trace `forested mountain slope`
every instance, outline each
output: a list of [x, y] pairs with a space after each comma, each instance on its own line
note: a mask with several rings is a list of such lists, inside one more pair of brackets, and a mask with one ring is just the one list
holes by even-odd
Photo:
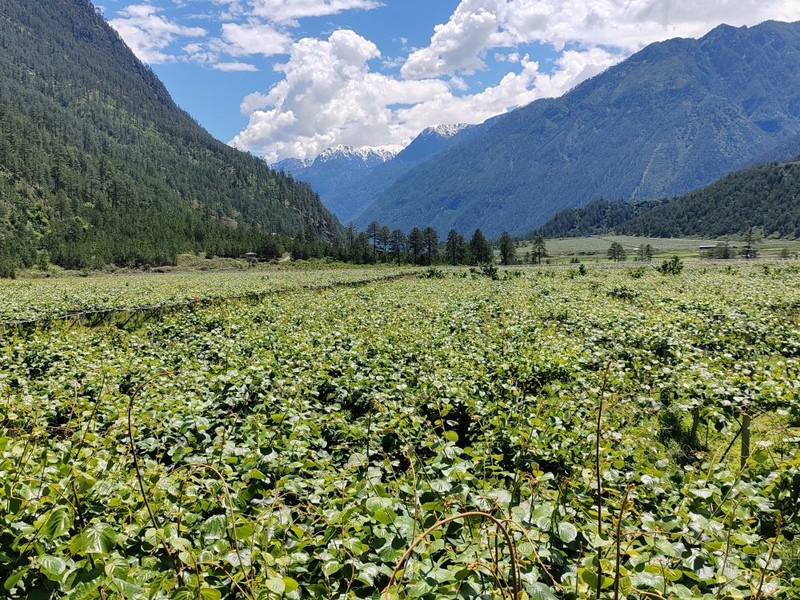
[[617, 233], [658, 237], [700, 236], [713, 238], [740, 233], [752, 226], [763, 229], [764, 235], [777, 235], [785, 237], [800, 237], [800, 160], [781, 163], [764, 164], [726, 176], [708, 187], [677, 198], [646, 202], [617, 202], [595, 201], [582, 208], [561, 211], [534, 233], [548, 237], [583, 236], [613, 232]]
[[504, 229], [520, 234], [542, 224], [561, 209], [583, 205], [602, 197], [609, 199], [646, 199], [678, 195], [701, 187], [734, 170], [752, 164], [800, 132], [800, 23], [768, 22], [752, 28], [720, 26], [701, 39], [679, 39], [653, 44], [606, 72], [582, 84], [561, 98], [540, 100], [495, 119], [476, 137], [436, 156], [407, 173], [360, 216], [358, 226], [374, 219], [393, 227], [432, 225], [441, 232], [454, 228], [466, 233], [480, 226], [488, 235], [497, 235]]
[[291, 239], [320, 240], [338, 236], [342, 227], [322, 205], [310, 187], [274, 172], [256, 158], [233, 149], [214, 139], [187, 114], [178, 108], [156, 76], [136, 58], [88, 0], [4, 0], [0, 5], [0, 261], [8, 267], [30, 262], [37, 251], [46, 251], [54, 262], [68, 267], [85, 267], [111, 262], [130, 264], [169, 262], [177, 252], [193, 249], [220, 254], [235, 254], [248, 250], [267, 253]]

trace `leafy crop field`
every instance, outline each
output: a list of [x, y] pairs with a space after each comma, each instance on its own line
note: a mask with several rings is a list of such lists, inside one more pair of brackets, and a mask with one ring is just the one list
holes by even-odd
[[373, 267], [367, 268], [273, 271], [255, 270], [249, 272], [150, 274], [115, 276], [72, 277], [55, 279], [42, 279], [0, 280], [0, 322], [4, 323], [58, 318], [77, 313], [93, 313], [209, 303], [225, 299], [255, 297], [301, 289], [313, 289], [395, 278], [412, 270], [404, 267]]
[[677, 276], [627, 268], [531, 269], [502, 273], [498, 281], [464, 271], [438, 271], [356, 287], [299, 289], [166, 313], [134, 327], [55, 324], [8, 333], [0, 342], [0, 584], [7, 598], [281, 598], [732, 599], [799, 598], [798, 534], [800, 530], [800, 269], [777, 265], [693, 266]]

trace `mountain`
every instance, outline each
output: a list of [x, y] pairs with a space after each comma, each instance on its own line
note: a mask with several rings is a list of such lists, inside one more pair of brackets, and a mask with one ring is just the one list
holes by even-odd
[[345, 145], [339, 145], [322, 151], [313, 161], [289, 158], [272, 165], [275, 170], [285, 172], [300, 181], [308, 183], [320, 196], [324, 204], [344, 221], [348, 218], [343, 212], [343, 207], [331, 199], [341, 190], [362, 179], [378, 166], [392, 159], [401, 150], [399, 146], [375, 147], [353, 147]]
[[520, 234], [540, 225], [561, 209], [583, 205], [597, 198], [644, 199], [678, 195], [699, 188], [736, 169], [750, 165], [800, 132], [800, 23], [767, 22], [751, 28], [718, 27], [701, 39], [676, 39], [650, 45], [623, 62], [574, 88], [561, 98], [540, 100], [490, 121], [474, 138], [434, 156], [405, 174], [362, 213], [355, 224], [362, 226], [373, 220], [401, 229], [430, 224], [442, 233], [451, 228], [467, 233], [479, 227], [492, 237], [505, 229]]
[[458, 142], [469, 137], [478, 130], [477, 126], [464, 124], [447, 124], [426, 128], [406, 148], [394, 147], [353, 149], [347, 146], [339, 146], [325, 151], [312, 161], [294, 158], [285, 159], [272, 165], [275, 170], [284, 171], [299, 180], [309, 183], [320, 195], [324, 203], [343, 223], [354, 219], [392, 184], [413, 167]]
[[250, 249], [264, 254], [277, 252], [282, 244], [325, 242], [342, 234], [341, 226], [309, 186], [272, 171], [259, 159], [233, 149], [214, 139], [175, 103], [153, 72], [139, 61], [88, 0], [4, 0], [0, 5], [0, 256], [0, 270], [7, 272], [40, 256], [67, 267], [84, 268], [112, 262], [120, 264], [152, 264], [172, 261], [177, 252], [194, 250], [234, 256]]
[[784, 237], [800, 237], [800, 158], [792, 161], [760, 165], [728, 175], [707, 187], [676, 198], [645, 202], [617, 202], [595, 201], [582, 208], [567, 209], [558, 213], [534, 233], [546, 237], [567, 237], [611, 233], [660, 237], [678, 237], [693, 236], [714, 238], [740, 233], [752, 226], [763, 230], [764, 235], [774, 235]]
[[392, 159], [379, 165], [348, 186], [339, 188], [327, 196], [321, 194], [324, 202], [344, 223], [355, 219], [396, 181], [418, 164], [470, 137], [479, 130], [477, 126], [464, 124], [436, 125], [425, 129], [405, 148]]
[[294, 176], [295, 173], [310, 166], [314, 161], [309, 159], [290, 158], [286, 158], [270, 166], [276, 171], [282, 171]]

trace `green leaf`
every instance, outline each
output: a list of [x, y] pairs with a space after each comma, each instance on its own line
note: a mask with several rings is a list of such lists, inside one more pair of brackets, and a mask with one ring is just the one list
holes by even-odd
[[47, 555], [36, 557], [36, 560], [40, 567], [41, 572], [49, 579], [52, 581], [60, 581], [62, 576], [66, 569], [66, 564], [64, 560], [58, 557]]
[[212, 588], [203, 588], [199, 590], [199, 595], [202, 600], [221, 600], [221, 592], [216, 589]]
[[534, 582], [532, 583], [526, 583], [525, 588], [531, 600], [559, 600], [548, 586], [540, 582]]
[[371, 497], [366, 500], [366, 508], [369, 512], [369, 513], [374, 515], [377, 511], [382, 510], [387, 511], [391, 509], [393, 504], [392, 500], [390, 498], [380, 497]]
[[224, 539], [226, 536], [226, 527], [227, 521], [225, 515], [220, 514], [214, 515], [205, 521], [202, 526], [202, 531], [205, 538], [209, 540]]
[[642, 588], [663, 589], [665, 582], [664, 578], [662, 575], [645, 571], [640, 572], [642, 573], [635, 573], [630, 577], [635, 587]]
[[9, 591], [16, 587], [16, 586], [27, 573], [31, 567], [26, 566], [19, 569], [10, 576], [5, 580], [4, 585], [5, 589]]
[[380, 523], [386, 525], [391, 524], [394, 520], [394, 512], [381, 509], [374, 513], [374, 518]]
[[291, 577], [283, 577], [283, 581], [285, 585], [285, 592], [283, 593], [289, 594], [293, 592], [299, 588], [299, 583]]
[[565, 543], [569, 543], [575, 540], [577, 536], [578, 532], [576, 527], [571, 523], [564, 521], [558, 524], [558, 534], [560, 539]]
[[286, 588], [286, 584], [282, 577], [273, 577], [267, 580], [266, 585], [267, 589], [276, 594], [281, 595], [285, 592]]
[[46, 539], [51, 541], [62, 535], [71, 529], [73, 524], [73, 518], [71, 513], [65, 506], [58, 506], [50, 512], [44, 525], [41, 531], [41, 535]]
[[109, 553], [116, 543], [116, 535], [113, 528], [109, 525], [104, 523], [96, 523], [87, 528], [79, 537], [79, 542], [78, 551], [84, 554], [105, 554]]

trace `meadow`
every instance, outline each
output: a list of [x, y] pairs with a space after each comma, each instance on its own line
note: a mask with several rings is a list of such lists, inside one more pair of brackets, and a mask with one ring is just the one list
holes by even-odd
[[[741, 247], [744, 243], [736, 239], [724, 240], [685, 238], [652, 238], [636, 236], [612, 235], [547, 239], [546, 244], [547, 251], [553, 263], [567, 262], [575, 258], [583, 262], [607, 261], [607, 253], [611, 244], [615, 242], [621, 244], [628, 254], [628, 261], [633, 261], [636, 257], [637, 249], [648, 244], [653, 248], [655, 258], [666, 258], [675, 255], [685, 259], [693, 259], [702, 258], [701, 246], [708, 246], [726, 242], [735, 247]], [[800, 250], [800, 242], [793, 240], [768, 238], [759, 241], [757, 248], [761, 256], [766, 258], [777, 259], [784, 250], [794, 258]], [[533, 249], [531, 241], [521, 243], [517, 250], [517, 257], [522, 258]]]
[[[338, 272], [305, 280], [301, 274], [194, 274], [190, 284], [170, 275], [2, 283], [1, 313], [7, 324], [0, 340], [0, 585], [8, 599], [82, 598], [277, 599], [323, 598], [692, 599], [696, 600], [797, 598], [800, 594], [800, 267], [786, 263], [688, 265], [680, 274], [664, 275], [649, 267], [527, 268], [500, 270], [495, 279], [464, 269]], [[143, 311], [143, 319], [55, 320], [71, 311], [175, 305], [171, 311]], [[11, 321], [40, 319], [23, 327]]]

